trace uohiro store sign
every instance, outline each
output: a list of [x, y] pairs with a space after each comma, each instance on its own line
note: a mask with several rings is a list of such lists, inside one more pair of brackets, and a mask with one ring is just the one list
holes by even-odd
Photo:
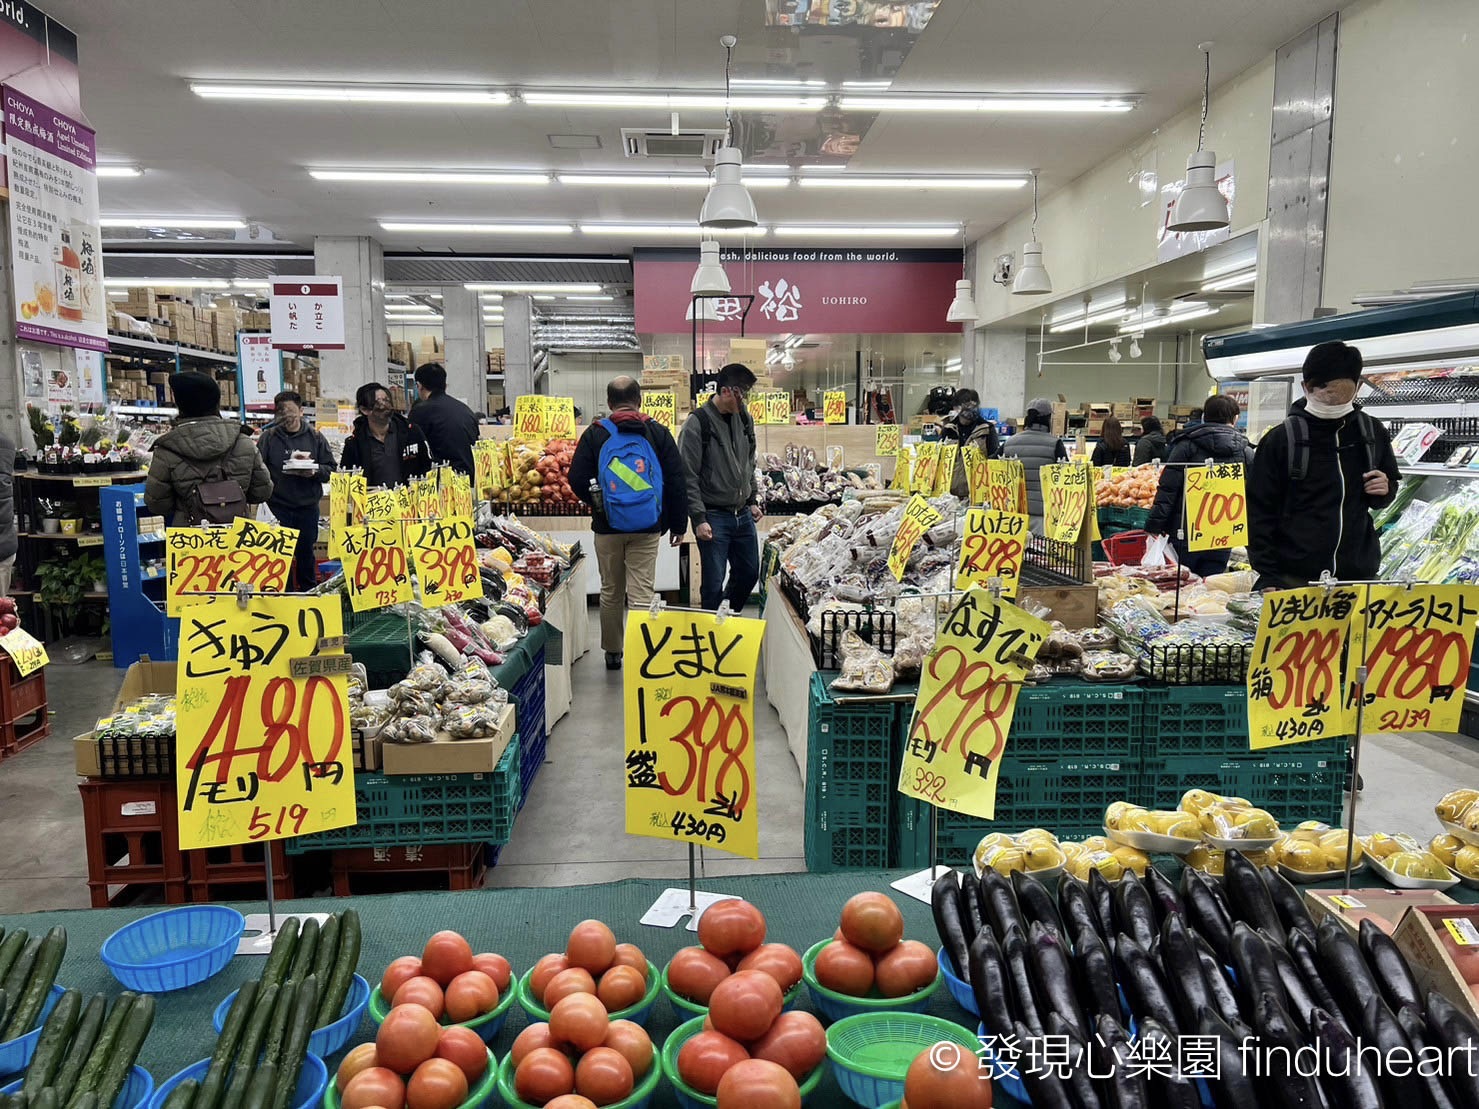
[[[883, 334], [941, 332], [955, 329], [945, 318], [961, 269], [961, 251], [946, 249], [882, 249], [826, 247], [790, 249], [723, 249], [721, 259], [735, 294], [753, 292], [755, 298], [744, 327], [749, 335], [790, 332]], [[646, 334], [689, 332], [690, 286], [699, 256], [695, 250], [638, 248], [633, 254], [636, 331]], [[737, 296], [714, 301], [720, 320], [702, 325], [709, 331], [738, 333], [743, 303]]]

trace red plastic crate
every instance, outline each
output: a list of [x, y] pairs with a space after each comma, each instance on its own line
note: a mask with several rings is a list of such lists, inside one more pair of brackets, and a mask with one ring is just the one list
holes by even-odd
[[178, 845], [178, 830], [172, 782], [86, 779], [78, 784], [83, 803], [88, 865], [88, 881], [92, 907], [105, 908], [120, 902], [137, 886], [161, 887], [166, 904], [181, 904], [187, 900], [187, 882], [183, 860]]
[[1112, 563], [1118, 565], [1139, 565], [1147, 550], [1149, 534], [1142, 530], [1130, 530], [1103, 538], [1101, 542], [1107, 558]]
[[44, 710], [47, 704], [46, 683], [46, 668], [42, 667], [23, 679], [13, 661], [6, 655], [0, 668], [0, 722], [11, 723], [30, 717], [39, 710]]
[[293, 874], [285, 849], [285, 841], [277, 840], [267, 844], [251, 843], [184, 851], [188, 875], [188, 897], [193, 903], [237, 899], [263, 899], [266, 887], [266, 851], [271, 850], [274, 897], [286, 899], [295, 896]]
[[335, 897], [346, 897], [361, 893], [440, 889], [445, 890], [465, 890], [478, 888], [487, 871], [485, 844], [436, 844], [387, 847], [342, 848], [332, 852], [331, 865]]
[[0, 725], [0, 760], [14, 757], [49, 736], [51, 729], [49, 715], [44, 705], [28, 720], [14, 721]]

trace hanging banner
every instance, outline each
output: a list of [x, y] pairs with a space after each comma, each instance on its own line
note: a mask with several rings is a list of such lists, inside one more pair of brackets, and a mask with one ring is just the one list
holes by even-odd
[[573, 397], [547, 397], [544, 405], [545, 419], [544, 434], [548, 438], [574, 439], [576, 434], [576, 422]]
[[847, 424], [847, 399], [845, 391], [824, 391], [823, 400], [823, 406], [824, 422], [830, 425]]
[[897, 449], [894, 473], [890, 485], [891, 489], [906, 492], [911, 492], [911, 478], [913, 466], [913, 447], [906, 445], [902, 445]]
[[1040, 471], [1044, 509], [1044, 533], [1046, 538], [1068, 544], [1077, 543], [1090, 507], [1091, 483], [1089, 466], [1074, 464], [1050, 464], [1042, 467]]
[[898, 424], [884, 424], [876, 426], [875, 437], [875, 454], [880, 457], [894, 456], [898, 453], [901, 442], [901, 430]]
[[672, 389], [642, 389], [641, 411], [670, 431], [676, 431], [676, 395]]
[[910, 555], [922, 536], [941, 519], [940, 513], [930, 505], [926, 498], [916, 493], [906, 505], [903, 518], [896, 533], [887, 561], [888, 567], [898, 581], [902, 581]]
[[1025, 514], [1001, 512], [994, 509], [972, 508], [967, 511], [955, 587], [964, 591], [974, 585], [987, 589], [993, 578], [1000, 580], [1001, 597], [1015, 599], [1019, 587], [1022, 561], [1029, 534], [1029, 519]]
[[1363, 730], [1367, 733], [1458, 732], [1469, 677], [1472, 647], [1479, 624], [1479, 585], [1371, 585], [1362, 616], [1366, 631], [1361, 639], [1367, 662]]
[[1049, 625], [1009, 603], [996, 601], [983, 589], [971, 587], [946, 620], [924, 665], [897, 786], [899, 792], [933, 805], [989, 820], [994, 819], [998, 774], [1025, 671], [1019, 661], [1034, 659], [1050, 632]]
[[1249, 715], [1250, 750], [1262, 750], [1353, 733], [1355, 713], [1345, 704], [1343, 659], [1363, 587], [1345, 585], [1329, 588], [1315, 587], [1268, 593], [1264, 599], [1247, 679]]
[[8, 84], [0, 88], [4, 98], [4, 131], [10, 190], [11, 277], [17, 339], [106, 352], [109, 309], [103, 285], [101, 232], [97, 184], [95, 132], [76, 119], [55, 110]]
[[939, 448], [937, 469], [933, 492], [936, 497], [951, 492], [960, 451], [959, 445], [953, 443], [942, 443]]
[[166, 564], [166, 614], [179, 617], [187, 606], [200, 603], [201, 597], [233, 591], [238, 584], [249, 584], [257, 593], [279, 593], [286, 590], [298, 536], [297, 530], [240, 518], [228, 526], [171, 528], [165, 530]]
[[353, 611], [358, 612], [409, 602], [413, 599], [406, 551], [403, 546], [403, 528], [398, 521], [375, 521], [364, 525], [341, 528], [339, 539], [345, 579]]
[[1215, 463], [1208, 465], [1186, 467], [1184, 500], [1188, 549], [1192, 551], [1225, 550], [1244, 545], [1247, 540], [1247, 516], [1244, 480], [1244, 466], [1240, 463]]
[[0, 635], [0, 649], [10, 656], [21, 678], [25, 678], [50, 662], [45, 646], [22, 627], [18, 626]]
[[428, 608], [483, 597], [483, 590], [474, 543], [472, 521], [464, 516], [447, 519], [411, 522], [405, 525], [407, 543], [414, 561], [423, 606]]
[[313, 275], [306, 277], [277, 279], [270, 282], [270, 300], [271, 346], [281, 350], [345, 350], [345, 328], [343, 282], [340, 276]]
[[339, 598], [257, 597], [240, 604], [235, 597], [215, 597], [189, 608], [180, 620], [175, 771], [180, 848], [195, 849], [278, 839], [353, 825], [357, 822], [347, 685], [350, 657], [342, 652], [342, 616]]
[[922, 442], [914, 448], [910, 487], [913, 492], [927, 497], [935, 495], [935, 484], [939, 468], [939, 452], [940, 444], [936, 442]]
[[754, 859], [758, 858], [758, 786], [755, 763], [754, 698], [755, 675], [765, 621], [739, 617], [718, 618], [706, 612], [663, 612], [656, 616], [636, 608], [628, 616], [624, 642], [626, 770], [625, 799], [627, 833], [712, 847]]

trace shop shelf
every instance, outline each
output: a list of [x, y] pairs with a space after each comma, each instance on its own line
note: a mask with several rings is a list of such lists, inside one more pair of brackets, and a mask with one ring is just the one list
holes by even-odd
[[365, 666], [369, 676], [369, 687], [373, 689], [385, 688], [406, 676], [411, 664], [407, 622], [404, 616], [386, 612], [377, 612], [353, 626], [348, 632], [348, 650], [355, 661]]
[[1348, 765], [1348, 750], [1343, 739], [1300, 744], [1271, 753], [1249, 752], [1236, 756], [1169, 755], [1146, 760], [1138, 793], [1126, 797], [1148, 808], [1175, 808], [1186, 790], [1197, 788], [1245, 798], [1268, 811], [1282, 826], [1289, 827], [1306, 820], [1320, 820], [1335, 826], [1341, 825], [1345, 775]]

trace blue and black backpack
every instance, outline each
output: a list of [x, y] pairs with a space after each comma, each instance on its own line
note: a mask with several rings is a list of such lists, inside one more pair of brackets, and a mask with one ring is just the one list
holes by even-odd
[[609, 435], [599, 452], [598, 469], [604, 512], [610, 527], [616, 532], [645, 532], [657, 527], [662, 517], [663, 503], [663, 474], [654, 448], [643, 427], [628, 433], [622, 431], [614, 421], [604, 418], [599, 423]]

